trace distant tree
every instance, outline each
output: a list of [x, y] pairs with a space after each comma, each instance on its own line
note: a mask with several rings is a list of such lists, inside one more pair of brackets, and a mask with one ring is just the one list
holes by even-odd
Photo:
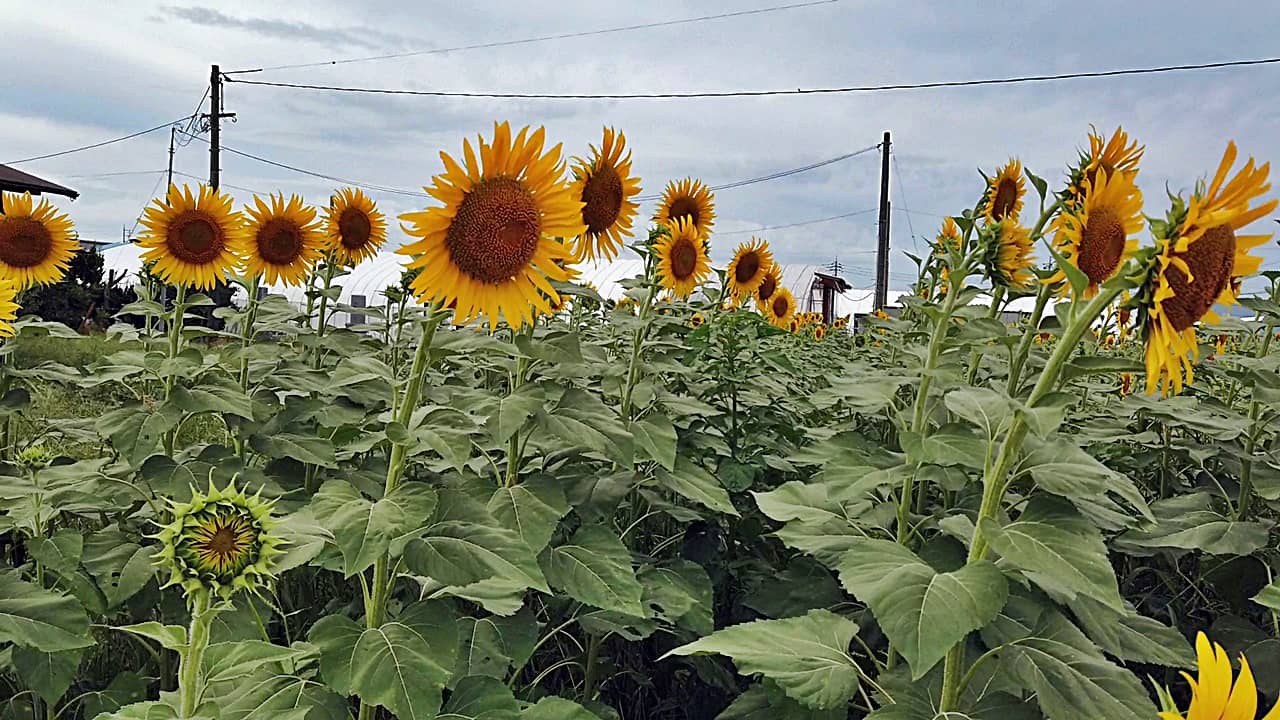
[[134, 291], [121, 283], [122, 278], [110, 273], [104, 280], [104, 267], [102, 254], [92, 251], [84, 251], [73, 256], [63, 280], [54, 284], [29, 288], [21, 296], [22, 313], [37, 315], [45, 320], [59, 322], [77, 330], [87, 330], [105, 327], [111, 323], [111, 317], [126, 304], [137, 299]]

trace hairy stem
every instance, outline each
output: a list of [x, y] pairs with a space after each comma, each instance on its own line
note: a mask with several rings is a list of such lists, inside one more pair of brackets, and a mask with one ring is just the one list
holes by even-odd
[[209, 642], [212, 616], [210, 610], [210, 597], [207, 591], [198, 591], [192, 599], [191, 616], [187, 646], [180, 654], [179, 681], [178, 691], [180, 699], [180, 719], [186, 720], [195, 716], [203, 689], [202, 685], [201, 668], [205, 651]]
[[[1260, 403], [1256, 398], [1256, 389], [1250, 401], [1248, 413], [1249, 424], [1245, 447], [1246, 453], [1246, 459], [1242, 461], [1239, 493], [1237, 507], [1237, 519], [1242, 521], [1247, 520], [1251, 507], [1253, 492], [1253, 484], [1252, 475], [1253, 463], [1252, 456], [1256, 446], [1260, 429], [1256, 426], [1261, 407]], [[1261, 358], [1266, 356], [1270, 347], [1275, 327], [1272, 323], [1267, 323], [1264, 329], [1264, 337], [1255, 357]]]

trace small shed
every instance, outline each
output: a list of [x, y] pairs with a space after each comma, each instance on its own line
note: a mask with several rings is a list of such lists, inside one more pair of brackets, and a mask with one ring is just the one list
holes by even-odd
[[[19, 193], [29, 192], [33, 195], [49, 194], [65, 196], [75, 200], [80, 195], [77, 191], [38, 177], [31, 174], [6, 165], [0, 164], [0, 191]], [[0, 212], [3, 211], [3, 196], [0, 194]]]

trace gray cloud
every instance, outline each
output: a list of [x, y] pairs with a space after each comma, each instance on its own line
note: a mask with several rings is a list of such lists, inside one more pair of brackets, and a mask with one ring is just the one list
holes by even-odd
[[257, 17], [234, 17], [214, 8], [198, 6], [166, 6], [160, 9], [163, 15], [208, 28], [239, 30], [286, 42], [305, 40], [332, 47], [351, 47], [385, 52], [389, 49], [393, 52], [409, 47], [409, 38], [365, 27], [350, 29], [323, 27], [295, 20], [286, 20]]

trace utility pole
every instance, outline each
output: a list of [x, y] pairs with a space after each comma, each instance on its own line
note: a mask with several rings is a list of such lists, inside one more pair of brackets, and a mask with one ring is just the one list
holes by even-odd
[[211, 66], [210, 83], [210, 100], [211, 106], [209, 115], [210, 123], [210, 165], [209, 186], [215, 190], [219, 187], [220, 171], [219, 163], [220, 159], [220, 122], [222, 115], [221, 98], [222, 80], [219, 66], [215, 64]]
[[889, 186], [890, 151], [891, 143], [890, 132], [885, 131], [881, 146], [882, 156], [881, 180], [879, 210], [877, 260], [876, 265], [876, 282], [874, 292], [874, 309], [881, 310], [887, 303], [889, 266], [889, 247], [890, 213]]
[[171, 128], [171, 136], [168, 156], [167, 179], [165, 197], [168, 198], [168, 188], [173, 185], [173, 168], [175, 152], [175, 139], [177, 131], [176, 125]]

